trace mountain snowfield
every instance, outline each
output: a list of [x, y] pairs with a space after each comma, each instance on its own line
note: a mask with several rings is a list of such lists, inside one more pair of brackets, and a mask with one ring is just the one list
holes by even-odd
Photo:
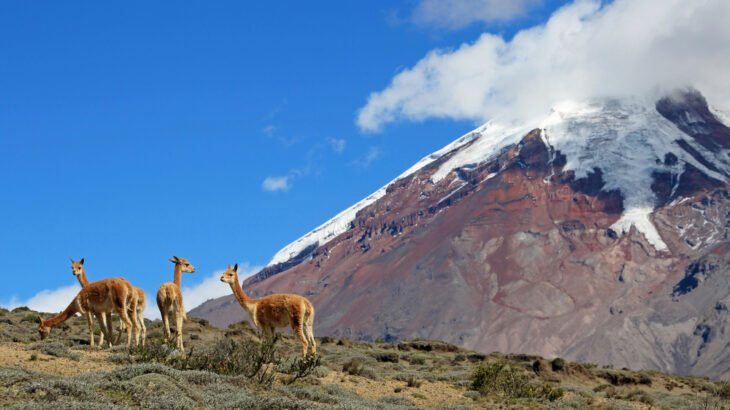
[[[543, 117], [516, 123], [501, 123], [498, 119], [489, 122], [464, 135], [445, 147], [423, 158], [395, 179], [367, 197], [282, 249], [270, 261], [268, 266], [279, 264], [297, 256], [313, 245], [320, 245], [348, 230], [359, 211], [383, 197], [389, 185], [418, 171], [449, 153], [454, 153], [430, 178], [436, 184], [457, 168], [469, 169], [496, 158], [504, 148], [517, 143], [531, 130], [540, 129], [543, 140], [553, 153], [557, 151], [566, 156], [567, 161], [564, 170], [575, 172], [576, 180], [585, 177], [596, 169], [600, 169], [605, 183], [603, 191], [618, 190], [623, 197], [624, 211], [621, 217], [611, 228], [622, 235], [634, 227], [658, 251], [666, 251], [667, 247], [650, 219], [657, 200], [651, 186], [654, 172], [668, 172], [676, 176], [674, 190], [681, 181], [685, 163], [690, 164], [717, 181], [727, 182], [730, 175], [730, 151], [723, 149], [710, 151], [684, 132], [657, 111], [655, 99], [632, 97], [622, 99], [605, 99], [579, 103], [568, 101], [555, 105], [549, 114]], [[682, 141], [706, 159], [712, 159], [713, 170], [678, 145], [678, 141]], [[684, 121], [688, 127], [701, 127], [705, 120], [688, 112]], [[714, 109], [713, 114], [727, 125], [728, 116]], [[664, 160], [669, 153], [680, 160], [669, 163]]]

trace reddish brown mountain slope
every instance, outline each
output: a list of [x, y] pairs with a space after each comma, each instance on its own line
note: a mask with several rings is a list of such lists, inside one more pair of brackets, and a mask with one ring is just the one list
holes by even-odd
[[[548, 144], [537, 129], [493, 158], [478, 165], [458, 168], [435, 184], [430, 177], [455, 151], [389, 186], [385, 196], [359, 212], [350, 229], [326, 243], [312, 248], [289, 264], [269, 267], [245, 282], [243, 288], [254, 296], [272, 292], [293, 292], [309, 296], [317, 310], [316, 333], [371, 340], [421, 337], [451, 341], [479, 351], [524, 352], [638, 368], [645, 367], [720, 376], [730, 373], [730, 363], [718, 364], [718, 357], [726, 354], [725, 318], [729, 297], [726, 255], [729, 197], [726, 184], [706, 175], [688, 162], [681, 173], [655, 172], [652, 187], [658, 203], [651, 220], [669, 249], [660, 253], [635, 229], [621, 236], [610, 228], [625, 211], [621, 192], [605, 188], [604, 170], [596, 168], [584, 178], [576, 179], [572, 171], [566, 171], [566, 157]], [[190, 313], [222, 326], [247, 317], [232, 296], [205, 303]], [[710, 126], [706, 135], [685, 124], [678, 128], [719, 154], [730, 132], [705, 110]], [[665, 104], [659, 111], [675, 124], [682, 106]], [[671, 166], [680, 160], [669, 155], [663, 160]], [[690, 153], [713, 165], [702, 153]]]

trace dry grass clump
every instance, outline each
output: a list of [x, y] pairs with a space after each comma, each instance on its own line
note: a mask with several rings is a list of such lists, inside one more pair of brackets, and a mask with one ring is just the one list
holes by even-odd
[[655, 404], [655, 400], [646, 391], [633, 388], [629, 389], [620, 387], [610, 386], [605, 389], [606, 398], [638, 402], [652, 406]]
[[366, 359], [362, 357], [355, 357], [343, 364], [342, 369], [343, 372], [354, 376], [360, 376], [368, 378], [372, 380], [379, 380], [380, 376], [375, 372], [373, 368], [366, 365]]
[[81, 358], [79, 354], [71, 351], [67, 345], [60, 341], [50, 340], [44, 340], [46, 341], [37, 342], [30, 345], [27, 349], [30, 350], [34, 350], [50, 356], [66, 358], [77, 361]]

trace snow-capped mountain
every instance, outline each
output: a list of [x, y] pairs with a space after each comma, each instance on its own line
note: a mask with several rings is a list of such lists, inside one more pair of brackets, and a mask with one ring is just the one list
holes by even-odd
[[[517, 123], [490, 122], [426, 157], [389, 184], [277, 253], [267, 267], [243, 285], [253, 293], [291, 291], [308, 295], [318, 309], [317, 332], [368, 339], [422, 337], [443, 339], [481, 350], [535, 353], [630, 367], [647, 367], [720, 376], [730, 373], [730, 365], [717, 364], [717, 355], [725, 354], [725, 304], [730, 298], [727, 230], [730, 223], [728, 184], [730, 176], [730, 130], [712, 113], [700, 93], [689, 91], [655, 101], [637, 98], [559, 104], [543, 117]], [[191, 312], [221, 326], [246, 317], [228, 297], [207, 303]]]
[[[540, 120], [523, 123], [517, 126], [506, 126], [497, 122], [489, 123], [465, 135], [440, 150], [425, 157], [393, 181], [281, 250], [271, 260], [268, 266], [286, 262], [314, 246], [324, 243], [349, 229], [358, 212], [384, 196], [389, 185], [414, 173], [450, 153], [455, 154], [440, 166], [430, 179], [434, 183], [438, 183], [456, 169], [469, 169], [495, 158], [505, 146], [517, 143], [531, 129], [540, 129], [545, 143], [553, 152], [558, 151], [568, 157], [564, 171], [574, 171], [577, 179], [584, 178], [596, 168], [604, 170], [605, 190], [617, 189], [623, 196], [625, 211], [613, 228], [623, 234], [634, 226], [659, 250], [666, 250], [666, 246], [649, 220], [657, 199], [651, 187], [653, 173], [668, 172], [676, 176], [674, 190], [679, 183], [685, 164], [690, 164], [712, 178], [725, 182], [730, 174], [730, 151], [726, 149], [709, 150], [657, 111], [655, 101], [635, 99], [622, 100], [605, 100], [582, 104], [567, 102], [554, 107], [550, 115]], [[686, 112], [684, 120], [687, 125], [701, 131], [704, 120], [697, 112]], [[719, 169], [710, 169], [694, 157], [696, 153], [716, 164]], [[667, 154], [676, 157], [680, 160], [669, 165], [662, 162]]]

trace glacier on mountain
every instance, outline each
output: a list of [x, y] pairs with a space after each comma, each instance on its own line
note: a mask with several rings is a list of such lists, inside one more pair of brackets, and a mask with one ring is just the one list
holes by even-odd
[[[658, 252], [668, 249], [651, 220], [651, 215], [655, 207], [657, 199], [651, 187], [653, 174], [657, 172], [668, 172], [675, 176], [677, 185], [684, 171], [684, 164], [690, 164], [711, 178], [725, 182], [730, 174], [730, 156], [727, 150], [711, 152], [659, 113], [653, 100], [638, 98], [596, 100], [583, 103], [565, 102], [555, 105], [548, 116], [518, 123], [504, 124], [494, 120], [461, 137], [443, 148], [423, 158], [394, 180], [367, 197], [279, 251], [269, 262], [269, 266], [284, 262], [296, 256], [312, 245], [324, 243], [349, 229], [359, 211], [384, 196], [388, 185], [417, 171], [448, 154], [452, 154], [431, 177], [434, 184], [445, 178], [456, 168], [472, 168], [497, 156], [503, 148], [518, 143], [530, 130], [541, 129], [543, 139], [554, 153], [558, 151], [566, 157], [565, 171], [574, 171], [576, 180], [585, 177], [596, 169], [600, 169], [604, 183], [603, 190], [619, 190], [623, 198], [624, 213], [612, 227], [619, 234], [627, 233], [634, 226]], [[680, 146], [677, 141], [683, 141], [716, 169], [712, 170]], [[687, 118], [688, 123], [701, 124], [702, 118]], [[679, 161], [664, 161], [668, 154], [674, 155]]]

